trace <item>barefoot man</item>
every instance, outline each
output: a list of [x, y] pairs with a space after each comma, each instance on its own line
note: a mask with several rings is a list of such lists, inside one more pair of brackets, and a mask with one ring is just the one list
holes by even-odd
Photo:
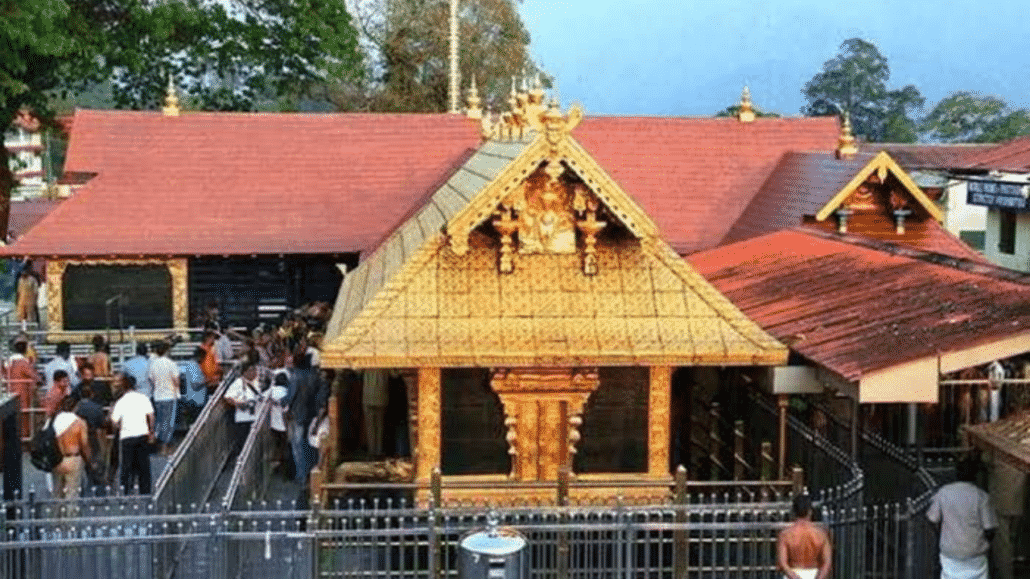
[[63, 456], [62, 461], [53, 469], [54, 483], [54, 498], [63, 499], [75, 499], [79, 497], [82, 481], [84, 462], [91, 459], [86, 423], [73, 412], [78, 402], [72, 397], [68, 396], [62, 400], [61, 409], [53, 418], [53, 424], [59, 448]]
[[808, 495], [798, 495], [793, 502], [793, 513], [796, 520], [779, 534], [777, 545], [777, 566], [786, 579], [828, 579], [832, 560], [832, 547], [828, 536], [822, 528], [811, 521], [812, 503]]

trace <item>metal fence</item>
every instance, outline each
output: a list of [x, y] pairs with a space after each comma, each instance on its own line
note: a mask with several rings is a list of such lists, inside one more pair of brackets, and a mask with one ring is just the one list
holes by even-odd
[[[121, 505], [45, 517], [23, 504], [11, 504], [0, 548], [0, 576], [51, 579], [56, 577], [197, 578], [245, 577], [249, 579], [376, 578], [444, 579], [457, 576], [459, 542], [466, 533], [484, 528], [491, 513], [485, 509], [423, 509], [404, 501], [354, 501], [318, 510], [297, 510], [294, 505], [259, 505], [227, 512], [212, 507], [207, 513], [161, 514], [127, 501]], [[526, 537], [532, 579], [627, 578], [776, 578], [775, 543], [778, 532], [788, 523], [789, 504], [781, 502], [730, 506], [713, 501], [681, 505], [628, 505], [510, 508], [494, 512], [502, 525], [514, 527]], [[904, 504], [842, 508], [823, 507], [819, 512], [834, 541], [834, 577], [877, 579], [912, 579], [934, 575], [936, 551], [922, 504], [910, 500]]]

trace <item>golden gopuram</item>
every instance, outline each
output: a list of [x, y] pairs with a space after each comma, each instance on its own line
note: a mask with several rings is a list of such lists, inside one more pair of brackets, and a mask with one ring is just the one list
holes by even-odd
[[[676, 370], [726, 366], [772, 366], [786, 363], [787, 349], [750, 320], [700, 276], [662, 238], [653, 220], [575, 140], [575, 129], [584, 116], [576, 106], [564, 114], [537, 89], [512, 96], [512, 111], [499, 116], [470, 110], [483, 126], [483, 142], [462, 167], [344, 279], [324, 344], [322, 366], [357, 370], [386, 369], [406, 378], [414, 481], [427, 485], [435, 468], [441, 468], [444, 499], [547, 500], [554, 491], [525, 484], [555, 481], [564, 466], [577, 481], [608, 481], [573, 488], [570, 495], [581, 500], [618, 496], [654, 499], [667, 495], [670, 472], [671, 383]], [[313, 497], [321, 496], [321, 485], [331, 482], [338, 457], [330, 447], [328, 461], [312, 476]], [[447, 484], [475, 480], [482, 489]]]

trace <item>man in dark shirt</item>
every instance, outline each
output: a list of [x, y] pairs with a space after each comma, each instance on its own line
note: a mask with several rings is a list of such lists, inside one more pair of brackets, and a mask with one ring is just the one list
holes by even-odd
[[107, 463], [110, 450], [106, 427], [106, 411], [100, 402], [99, 398], [90, 385], [82, 385], [79, 390], [81, 397], [74, 412], [86, 422], [88, 439], [93, 460], [86, 464], [86, 471], [90, 484], [99, 492], [107, 482]]
[[78, 400], [87, 397], [82, 394], [83, 388], [87, 388], [93, 393], [89, 397], [103, 406], [111, 405], [112, 399], [112, 394], [110, 384], [105, 380], [94, 380], [94, 369], [91, 364], [85, 363], [80, 370], [81, 382], [77, 386], [72, 389], [71, 396]]

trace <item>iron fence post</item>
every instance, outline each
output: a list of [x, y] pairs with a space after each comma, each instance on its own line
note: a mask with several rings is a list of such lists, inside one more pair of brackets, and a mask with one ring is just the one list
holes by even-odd
[[674, 533], [674, 579], [686, 579], [688, 570], [688, 534], [685, 527], [687, 520], [686, 506], [687, 502], [687, 472], [685, 466], [681, 465], [677, 468], [675, 475], [675, 484], [674, 501], [676, 529]]
[[559, 509], [559, 522], [561, 529], [558, 533], [557, 561], [558, 579], [567, 579], [569, 575], [568, 565], [569, 561], [569, 539], [567, 529], [569, 518], [567, 509], [568, 503], [569, 486], [570, 472], [567, 464], [560, 468], [558, 473], [557, 490], [557, 505]]
[[440, 468], [438, 466], [433, 469], [431, 476], [430, 500], [428, 517], [429, 527], [429, 539], [428, 543], [429, 553], [429, 578], [434, 579], [442, 577], [440, 539], [439, 535], [440, 517], [439, 510], [442, 498], [442, 477]]
[[906, 531], [906, 541], [905, 576], [906, 579], [915, 579], [915, 568], [914, 561], [916, 556], [915, 549], [915, 524], [914, 502], [909, 497], [906, 501], [905, 521]]

